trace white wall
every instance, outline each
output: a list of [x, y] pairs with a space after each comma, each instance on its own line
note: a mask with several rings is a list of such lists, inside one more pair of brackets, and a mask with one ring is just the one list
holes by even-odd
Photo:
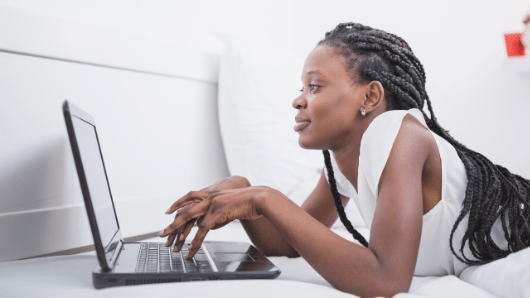
[[502, 70], [501, 65], [506, 58], [503, 33], [522, 29], [521, 20], [530, 5], [530, 1], [520, 0], [458, 0], [436, 1], [409, 0], [395, 1], [390, 0], [368, 1], [332, 0], [328, 1], [310, 0], [270, 1], [172, 1], [168, 0], [148, 1], [137, 0], [133, 1], [120, 0], [108, 1], [28, 0], [24, 1], [0, 0], [3, 4], [93, 24], [134, 35], [170, 42], [182, 39], [196, 40], [197, 45], [212, 51], [220, 51], [220, 44], [215, 44], [202, 32], [207, 30], [244, 37], [251, 43], [273, 44], [284, 48], [288, 55], [306, 56], [323, 36], [340, 22], [355, 21], [397, 34], [406, 39], [424, 65], [427, 73], [427, 89], [439, 121], [457, 140], [516, 173], [530, 178], [530, 158], [526, 150], [530, 145], [525, 129], [530, 128], [530, 78], [526, 75], [510, 73]]
[[530, 13], [530, 1], [526, 0], [510, 0], [504, 2], [504, 12], [503, 27], [507, 32], [514, 31], [521, 31], [521, 21], [526, 14]]
[[2, 140], [0, 149], [0, 262], [93, 244], [62, 114], [61, 104], [66, 98], [92, 115], [96, 122], [108, 176], [123, 235], [128, 237], [162, 230], [172, 219], [163, 213], [173, 202], [190, 190], [205, 187], [228, 175], [217, 118], [217, 79], [219, 56], [197, 50], [188, 44], [172, 45], [114, 33], [74, 22], [8, 8], [0, 5], [0, 136]]
[[[284, 48], [287, 55], [305, 56], [323, 36], [340, 22], [355, 21], [397, 34], [407, 40], [425, 67], [427, 75], [427, 88], [438, 120], [457, 140], [516, 173], [530, 178], [530, 163], [528, 130], [530, 126], [530, 76], [502, 71], [501, 64], [506, 58], [503, 33], [523, 28], [520, 22], [530, 2], [519, 0], [456, 0], [434, 1], [412, 0], [393, 1], [305, 0], [275, 1], [202, 1], [80, 0], [76, 1], [60, 0], [25, 0], [0, 0], [0, 5], [12, 7], [87, 24], [153, 41], [175, 44], [185, 41], [203, 50], [219, 53], [221, 44], [205, 32], [210, 31], [243, 37], [250, 43], [261, 43]], [[53, 146], [64, 148], [63, 140], [57, 140], [56, 145], [50, 144], [43, 146], [39, 154], [52, 156]], [[2, 116], [0, 127], [13, 127], [16, 120]], [[160, 193], [157, 185], [149, 185], [144, 189], [143, 194]], [[119, 196], [131, 196], [121, 185], [113, 188]], [[128, 113], [139, 113], [142, 105], [129, 105]], [[155, 122], [146, 126], [145, 130], [154, 129], [161, 124]], [[30, 160], [24, 162], [32, 168]], [[138, 155], [150, 153], [138, 151]], [[3, 202], [0, 198], [0, 209]]]
[[[318, 1], [300, 1], [295, 16], [295, 26], [296, 51], [301, 54], [310, 50], [316, 41], [320, 39], [339, 22], [355, 21], [397, 34], [406, 40], [425, 67], [427, 78], [426, 86], [436, 115], [441, 125], [457, 139], [470, 148], [483, 154], [494, 162], [503, 165], [514, 172], [530, 179], [530, 141], [528, 137], [530, 126], [530, 76], [504, 72], [500, 64], [506, 59], [503, 32], [513, 30], [516, 25], [522, 30], [521, 21], [530, 2], [522, 6], [515, 3], [508, 8], [508, 3], [522, 1], [422, 1], [404, 0], [398, 1], [331, 1], [324, 5]], [[505, 18], [507, 14], [516, 19], [515, 24]], [[521, 11], [513, 11], [513, 6], [520, 7]]]

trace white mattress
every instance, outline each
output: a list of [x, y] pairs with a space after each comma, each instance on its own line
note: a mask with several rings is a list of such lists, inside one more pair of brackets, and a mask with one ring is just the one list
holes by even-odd
[[[0, 263], [0, 297], [142, 297], [146, 296], [157, 297], [228, 297], [233, 298], [246, 297], [354, 297], [333, 288], [302, 258], [292, 259], [284, 257], [270, 257], [271, 261], [283, 271], [280, 277], [274, 280], [244, 280], [170, 283], [120, 287], [97, 290], [92, 286], [91, 273], [97, 265], [94, 252], [77, 255], [52, 257]], [[398, 294], [397, 297], [497, 297], [454, 276], [444, 277], [415, 277], [409, 294]], [[240, 224], [236, 221], [221, 229], [209, 232], [206, 240], [217, 241], [249, 241]], [[334, 232], [350, 238], [345, 229], [335, 228]], [[152, 241], [159, 241], [162, 239], [148, 239]]]

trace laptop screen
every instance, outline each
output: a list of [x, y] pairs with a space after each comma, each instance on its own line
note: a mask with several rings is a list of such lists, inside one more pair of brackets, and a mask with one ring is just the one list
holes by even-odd
[[116, 216], [105, 169], [95, 128], [94, 126], [74, 116], [71, 121], [73, 125], [81, 159], [85, 174], [89, 192], [94, 211], [101, 240], [103, 247], [107, 247], [119, 228]]

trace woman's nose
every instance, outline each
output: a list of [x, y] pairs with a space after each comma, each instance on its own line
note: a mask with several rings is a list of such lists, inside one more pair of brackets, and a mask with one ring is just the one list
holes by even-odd
[[293, 108], [298, 109], [304, 108], [307, 107], [307, 102], [305, 98], [303, 93], [301, 94], [295, 98], [292, 104]]

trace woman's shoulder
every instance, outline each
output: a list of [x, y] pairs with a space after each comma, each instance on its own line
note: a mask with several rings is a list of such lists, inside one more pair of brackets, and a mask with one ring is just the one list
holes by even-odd
[[[415, 134], [418, 136], [428, 136], [430, 133], [421, 112], [418, 109], [414, 108], [409, 110], [395, 110], [387, 111], [374, 118], [363, 135], [361, 142], [361, 156], [374, 153], [374, 147], [386, 147], [383, 151], [388, 153], [400, 130], [401, 130], [406, 134]], [[376, 153], [382, 150], [375, 150]]]
[[361, 140], [360, 155], [360, 175], [365, 176], [373, 192], [376, 193], [377, 186], [383, 170], [386, 164], [393, 146], [398, 136], [405, 141], [399, 143], [403, 146], [413, 146], [416, 148], [420, 147], [427, 150], [433, 144], [434, 140], [429, 130], [424, 123], [424, 119], [418, 117], [423, 117], [421, 112], [417, 109], [401, 110], [388, 111], [377, 116], [368, 127]]

